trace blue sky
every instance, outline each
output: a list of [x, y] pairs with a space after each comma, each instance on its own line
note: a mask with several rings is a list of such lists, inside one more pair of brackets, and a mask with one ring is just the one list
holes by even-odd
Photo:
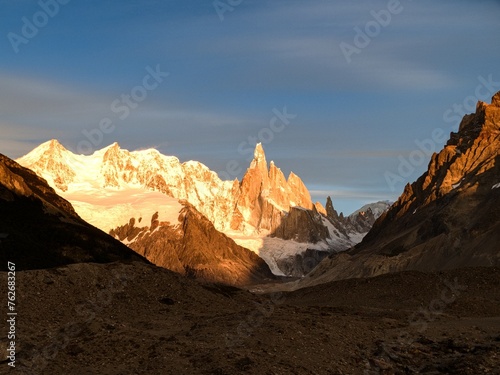
[[[72, 1], [54, 7], [54, 0], [42, 0], [54, 15], [44, 16], [40, 2], [28, 0], [0, 0], [0, 152], [16, 159], [47, 139], [57, 138], [73, 152], [90, 143], [83, 131], [95, 134], [103, 118], [111, 120], [108, 133], [94, 139], [95, 150], [117, 141], [129, 150], [153, 147], [184, 160], [199, 160], [222, 175], [239, 178], [248, 164], [248, 144], [262, 140], [269, 160], [273, 160], [287, 174], [292, 170], [304, 180], [315, 200], [323, 201], [330, 194], [337, 209], [348, 214], [367, 202], [397, 198], [407, 182], [415, 180], [426, 168], [430, 156], [419, 151], [418, 141], [430, 150], [441, 148], [450, 131], [458, 127], [457, 117], [473, 110], [474, 99], [488, 100], [500, 87], [500, 2], [496, 0], [459, 1], [395, 0], [384, 1], [322, 0], [295, 1], [227, 0], [213, 1], [98, 0]], [[149, 91], [141, 87], [149, 68], [170, 73]], [[133, 93], [140, 100], [129, 99], [126, 117], [121, 96]], [[285, 108], [290, 117], [285, 124], [273, 118]], [[35, 36], [24, 21], [40, 25]], [[357, 50], [346, 57], [341, 45]], [[443, 134], [430, 141], [436, 129], [442, 129]]]

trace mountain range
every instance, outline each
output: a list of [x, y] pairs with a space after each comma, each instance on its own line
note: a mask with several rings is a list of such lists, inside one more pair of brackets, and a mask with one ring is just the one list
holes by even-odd
[[[500, 94], [495, 94], [490, 105], [479, 101], [475, 113], [465, 116], [442, 150], [432, 155], [427, 172], [412, 184], [408, 184], [399, 199], [389, 207], [389, 202], [379, 202], [362, 208], [348, 217], [337, 213], [329, 197], [325, 206], [312, 202], [309, 192], [300, 178], [291, 172], [287, 179], [273, 161], [268, 165], [262, 145], [257, 144], [252, 161], [241, 181], [221, 181], [215, 173], [199, 162], [190, 161], [182, 163], [177, 158], [160, 154], [157, 150], [129, 151], [121, 149], [116, 143], [89, 156], [75, 155], [55, 140], [45, 143], [17, 161], [46, 179], [56, 192], [71, 202], [82, 218], [111, 235], [155, 264], [192, 276], [239, 285], [269, 279], [275, 275], [308, 276], [298, 282], [302, 285], [352, 277], [368, 277], [402, 270], [439, 270], [467, 266], [490, 266], [499, 264], [499, 218], [500, 167], [499, 151]], [[259, 255], [267, 265], [249, 253], [248, 249]]]
[[[0, 261], [15, 265], [16, 271], [0, 273], [5, 283], [9, 277], [9, 296], [15, 296], [16, 317], [8, 320], [16, 342], [0, 338], [0, 366], [15, 362], [16, 372], [39, 374], [282, 374], [497, 374], [499, 368], [500, 286], [500, 91], [489, 104], [479, 102], [474, 114], [466, 115], [443, 149], [431, 157], [427, 172], [406, 187], [399, 199], [386, 210], [387, 202], [374, 203], [347, 217], [336, 212], [331, 201], [302, 208], [311, 201], [295, 176], [282, 181], [283, 191], [273, 193], [272, 174], [258, 145], [254, 159], [242, 182], [219, 182], [211, 171], [194, 162], [180, 163], [153, 150], [131, 153], [114, 145], [87, 157], [72, 154], [55, 141], [46, 143], [20, 161], [33, 164], [47, 180], [7, 157], [0, 154]], [[331, 244], [373, 226], [360, 243], [340, 253], [333, 251], [321, 260], [316, 248], [297, 253], [305, 264], [314, 259], [321, 262], [298, 281], [278, 280], [264, 261], [226, 235], [190, 201], [173, 196], [172, 191], [205, 194], [216, 203], [218, 183], [231, 188], [220, 193], [238, 192], [229, 228], [224, 229], [244, 243], [259, 238], [273, 245], [297, 246], [302, 240]], [[164, 178], [170, 173], [147, 170], [153, 160], [191, 171], [193, 176], [204, 170], [204, 183], [191, 176], [172, 174], [171, 186]], [[294, 200], [279, 214], [276, 199]], [[105, 231], [84, 221], [86, 216]], [[129, 153], [130, 159], [111, 156]]]
[[[359, 242], [383, 211], [383, 207], [389, 208], [387, 201], [378, 203], [378, 210], [374, 214], [369, 207], [349, 217], [337, 214], [329, 197], [325, 208], [319, 203], [313, 204], [309, 192], [300, 178], [292, 172], [287, 179], [273, 161], [268, 165], [262, 145], [256, 144], [254, 157], [241, 181], [222, 181], [216, 174], [200, 162], [190, 161], [181, 163], [177, 157], [163, 155], [154, 149], [129, 152], [115, 143], [88, 156], [74, 154], [54, 139], [41, 145], [17, 161], [41, 176], [62, 196], [69, 200], [82, 218], [118, 239], [156, 264], [180, 271], [181, 263], [165, 260], [164, 252], [171, 248], [170, 235], [158, 235], [158, 226], [153, 224], [146, 226], [155, 214], [163, 229], [170, 225], [172, 231], [178, 233], [185, 229], [179, 219], [181, 210], [196, 211], [213, 225], [214, 229], [233, 239], [237, 244], [253, 251], [266, 261], [275, 275], [302, 276], [329, 254], [347, 249]], [[187, 263], [182, 266], [200, 270], [200, 265]]]

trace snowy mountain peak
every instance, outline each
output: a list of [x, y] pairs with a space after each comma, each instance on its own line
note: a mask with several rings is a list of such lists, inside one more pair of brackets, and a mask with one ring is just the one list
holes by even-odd
[[104, 154], [104, 159], [108, 159], [112, 157], [118, 157], [122, 155], [122, 151], [127, 151], [121, 149], [118, 143], [115, 142], [104, 150], [103, 148]]
[[121, 148], [119, 144], [115, 143], [95, 152], [91, 155], [76, 155], [67, 150], [56, 141], [45, 143], [17, 161], [45, 178], [61, 194], [71, 201], [85, 201], [100, 196], [107, 196], [115, 190], [129, 191], [140, 188], [150, 191], [155, 191], [174, 198], [187, 200], [209, 218], [221, 230], [227, 225], [227, 217], [231, 215], [233, 201], [233, 181], [222, 181], [202, 163], [196, 162], [181, 163], [177, 157], [163, 155], [155, 149], [150, 149], [131, 152]]
[[61, 191], [66, 191], [68, 187], [67, 184], [72, 182], [76, 176], [75, 172], [72, 168], [70, 159], [73, 154], [69, 151], [56, 140], [51, 140], [42, 144], [23, 157], [18, 160], [18, 163], [31, 169], [38, 173], [41, 176], [48, 180], [49, 184], [53, 185]]
[[65, 147], [60, 144], [57, 140], [53, 139], [40, 145], [34, 149], [29, 153], [21, 159], [30, 162], [36, 162], [45, 156], [49, 155], [56, 156], [60, 157], [63, 153], [67, 151]]
[[[113, 152], [115, 153], [119, 153], [122, 149], [119, 144], [118, 142], [115, 142], [113, 143], [107, 147], [102, 150], [106, 152], [105, 153]], [[125, 149], [124, 151], [126, 151]]]
[[369, 210], [372, 212], [375, 218], [376, 219], [389, 209], [393, 202], [391, 202], [386, 200], [384, 201], [380, 201], [373, 203], [367, 204], [362, 207], [354, 212], [350, 215], [348, 216], [353, 218], [356, 216], [361, 213], [367, 212]]
[[49, 149], [64, 150], [66, 150], [64, 146], [57, 140], [55, 139], [53, 139], [41, 145], [42, 146], [46, 145]]

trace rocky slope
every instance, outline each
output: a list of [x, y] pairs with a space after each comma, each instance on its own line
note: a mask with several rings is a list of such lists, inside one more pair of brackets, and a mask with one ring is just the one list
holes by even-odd
[[362, 242], [352, 250], [325, 260], [309, 276], [304, 284], [351, 277], [371, 276], [403, 270], [439, 270], [470, 266], [492, 266], [500, 264], [500, 172], [500, 91], [492, 99], [492, 104], [479, 102], [475, 113], [464, 117], [457, 133], [452, 133], [448, 142], [440, 152], [432, 156], [427, 172], [411, 185], [407, 185], [403, 193], [389, 211], [382, 215]]
[[[286, 178], [281, 170], [272, 162], [268, 165], [262, 145], [258, 144], [255, 149], [254, 158], [241, 181], [221, 181], [215, 173], [199, 162], [190, 161], [182, 163], [175, 157], [162, 155], [157, 150], [129, 151], [121, 149], [116, 143], [89, 156], [76, 155], [67, 150], [55, 139], [43, 144], [19, 160], [21, 164], [32, 169], [47, 180], [60, 194], [73, 203], [78, 213], [87, 221], [107, 232], [128, 223], [130, 219], [141, 217], [141, 210], [151, 215], [149, 208], [140, 208], [139, 202], [153, 201], [151, 192], [156, 192], [171, 198], [186, 200], [213, 223], [216, 229], [233, 238], [238, 244], [249, 248], [264, 259], [276, 274], [302, 276], [307, 267], [296, 260], [305, 258], [319, 260], [333, 251], [342, 251], [358, 243], [375, 220], [368, 210], [353, 219], [337, 215], [330, 200], [325, 210], [319, 203], [313, 205], [309, 192], [300, 178], [293, 173]], [[269, 235], [275, 239], [268, 241]], [[314, 253], [312, 257], [305, 256]]]
[[167, 221], [161, 221], [157, 211], [146, 221], [141, 218], [131, 218], [128, 224], [111, 230], [110, 234], [121, 241], [127, 243], [129, 247], [158, 266], [163, 267], [187, 276], [210, 282], [215, 282], [239, 286], [272, 280], [274, 277], [266, 263], [254, 253], [247, 249], [237, 245], [233, 240], [216, 230], [212, 223], [187, 202], [182, 202], [178, 217]]
[[115, 240], [100, 230], [86, 223], [78, 216], [69, 202], [58, 196], [54, 190], [42, 179], [30, 170], [23, 167], [0, 153], [0, 260], [3, 269], [9, 262], [15, 262], [17, 270], [53, 267], [74, 263], [85, 262], [95, 262], [102, 263], [118, 261], [146, 261], [118, 241]]
[[[497, 268], [476, 268], [427, 274], [416, 272], [386, 275], [368, 280], [345, 280], [299, 291], [258, 296], [235, 288], [201, 284], [164, 269], [141, 263], [77, 264], [54, 269], [17, 272], [18, 302], [22, 313], [18, 322], [16, 369], [9, 372], [3, 357], [0, 363], [2, 373], [47, 375], [90, 374], [120, 375], [209, 374], [233, 375], [240, 374], [258, 375], [267, 374], [323, 375], [340, 374], [364, 375], [387, 374], [497, 374], [500, 367], [500, 292]], [[1, 282], [6, 285], [6, 273], [0, 273]], [[7, 343], [0, 338], [0, 347]]]

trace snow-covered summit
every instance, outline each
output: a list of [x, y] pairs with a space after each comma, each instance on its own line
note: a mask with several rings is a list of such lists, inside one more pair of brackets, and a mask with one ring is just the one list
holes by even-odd
[[106, 191], [125, 190], [132, 188], [140, 188], [158, 192], [174, 198], [187, 200], [208, 217], [218, 228], [223, 229], [226, 218], [218, 210], [229, 211], [234, 200], [232, 196], [233, 182], [220, 180], [217, 174], [201, 163], [192, 161], [181, 163], [177, 157], [162, 155], [158, 150], [150, 149], [135, 151], [130, 151], [123, 149], [116, 143], [95, 152], [91, 155], [77, 155], [66, 149], [58, 141], [52, 140], [41, 145], [22, 158], [18, 160], [20, 164], [33, 170], [44, 178], [62, 195], [70, 200], [75, 194], [82, 198], [82, 194], [92, 196], [105, 194]]
[[367, 204], [350, 214], [349, 217], [354, 217], [358, 215], [360, 213], [365, 212], [369, 209], [371, 210], [375, 218], [376, 219], [389, 209], [393, 202], [386, 200]]

